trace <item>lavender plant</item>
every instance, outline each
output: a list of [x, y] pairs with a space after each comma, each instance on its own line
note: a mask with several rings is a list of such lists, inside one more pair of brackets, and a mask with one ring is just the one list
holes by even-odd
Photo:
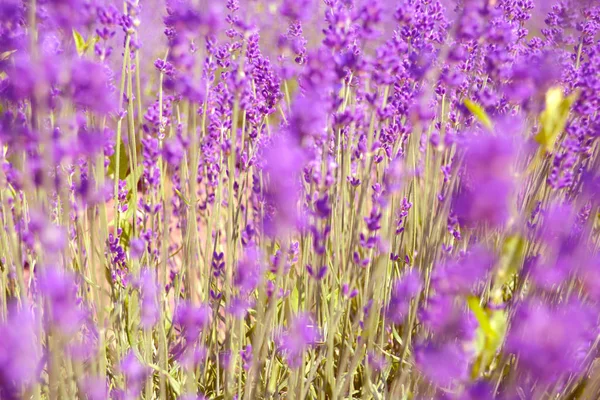
[[591, 0], [367, 0], [124, 0], [3, 0], [0, 4], [0, 252], [0, 399], [457, 399], [600, 399], [600, 67], [600, 4]]

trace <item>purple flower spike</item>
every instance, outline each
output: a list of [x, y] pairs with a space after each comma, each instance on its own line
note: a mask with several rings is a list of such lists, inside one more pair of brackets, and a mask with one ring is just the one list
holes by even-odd
[[48, 317], [47, 323], [58, 328], [66, 334], [73, 334], [79, 330], [85, 318], [86, 312], [78, 305], [77, 294], [78, 288], [74, 276], [67, 272], [54, 267], [47, 267], [39, 278], [39, 289], [46, 299], [50, 307], [51, 313]]
[[300, 187], [299, 177], [305, 157], [301, 148], [285, 136], [279, 136], [271, 148], [266, 150], [266, 169], [269, 174], [269, 181], [265, 189], [265, 199], [274, 209], [273, 213], [265, 220], [265, 229], [268, 234], [274, 236], [282, 235], [296, 228], [299, 223], [299, 217], [297, 209], [299, 198], [298, 194]]
[[485, 135], [478, 135], [469, 139], [466, 146], [464, 157], [464, 175], [462, 179], [462, 183], [453, 199], [453, 209], [460, 223], [469, 227], [487, 226], [492, 227], [503, 227], [509, 219], [509, 207], [510, 197], [514, 190], [514, 181], [511, 170], [516, 150], [511, 138]]
[[0, 398], [13, 399], [22, 398], [19, 394], [21, 386], [28, 387], [38, 379], [41, 372], [41, 358], [42, 350], [41, 345], [36, 334], [37, 330], [36, 315], [27, 309], [19, 309], [10, 305], [7, 320], [0, 327], [0, 371]]
[[132, 258], [139, 259], [142, 255], [145, 249], [146, 245], [144, 241], [145, 240], [135, 238], [131, 239], [129, 244], [130, 246], [130, 254]]
[[286, 356], [288, 363], [291, 368], [297, 368], [301, 366], [303, 362], [303, 357], [304, 353], [307, 349], [315, 344], [319, 337], [319, 330], [310, 317], [306, 314], [299, 314], [293, 319], [288, 328], [278, 339], [279, 348]]
[[477, 326], [477, 322], [474, 317], [465, 307], [464, 300], [445, 295], [439, 295], [434, 297], [429, 298], [426, 308], [419, 310], [419, 318], [423, 323], [436, 337], [451, 340], [469, 341], [475, 338], [475, 333]]
[[289, 18], [295, 21], [297, 20], [302, 21], [306, 19], [312, 15], [315, 4], [315, 0], [284, 0], [281, 6], [280, 11], [281, 15]]
[[415, 345], [415, 360], [417, 367], [426, 378], [437, 386], [449, 388], [462, 382], [468, 378], [468, 373], [469, 359], [468, 355], [458, 342], [443, 343], [431, 342]]
[[519, 370], [545, 383], [556, 383], [559, 377], [582, 372], [586, 365], [586, 355], [598, 333], [598, 325], [595, 312], [588, 306], [575, 299], [567, 300], [564, 304], [554, 305], [547, 304], [537, 299], [532, 299], [520, 305], [516, 312], [506, 339], [506, 350], [518, 356], [519, 360], [518, 365]]
[[183, 331], [186, 339], [188, 343], [194, 342], [198, 337], [203, 329], [204, 329], [210, 324], [210, 308], [206, 305], [201, 305], [197, 307], [185, 302], [179, 304], [174, 317], [174, 323], [178, 325]]
[[256, 247], [250, 247], [245, 249], [244, 258], [239, 262], [235, 273], [234, 284], [239, 288], [241, 292], [247, 294], [253, 292], [258, 286], [263, 278], [263, 275], [266, 268], [261, 261], [260, 252]]
[[101, 114], [106, 114], [112, 111], [115, 111], [113, 93], [110, 85], [108, 72], [105, 66], [83, 59], [74, 63], [71, 70], [71, 92], [74, 103], [79, 107], [85, 109]]
[[88, 377], [90, 378], [85, 379], [82, 385], [85, 394], [88, 400], [106, 400], [108, 397], [108, 387], [107, 382], [99, 378]]
[[402, 324], [408, 313], [411, 300], [417, 296], [421, 290], [423, 285], [420, 274], [416, 270], [412, 270], [405, 273], [400, 279], [395, 282], [392, 292], [390, 300], [386, 309], [386, 317], [394, 324]]
[[495, 260], [491, 253], [481, 247], [476, 247], [469, 252], [466, 256], [459, 260], [447, 263], [435, 269], [434, 270], [431, 279], [432, 286], [440, 293], [455, 294], [469, 294], [476, 284], [485, 280], [494, 265]]
[[142, 364], [138, 359], [134, 352], [130, 351], [123, 359], [120, 364], [120, 369], [125, 376], [127, 381], [127, 397], [132, 399], [137, 397], [141, 391], [144, 384], [150, 373], [150, 369]]
[[155, 271], [146, 268], [141, 271], [140, 281], [141, 297], [141, 325], [146, 329], [152, 328], [158, 321], [160, 315], [160, 311], [158, 307], [159, 296], [159, 287], [157, 283]]

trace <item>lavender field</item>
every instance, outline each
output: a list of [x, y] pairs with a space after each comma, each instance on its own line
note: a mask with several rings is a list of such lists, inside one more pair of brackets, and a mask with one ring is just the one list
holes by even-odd
[[455, 400], [600, 399], [600, 0], [124, 0], [0, 0], [0, 399], [146, 399], [344, 399]]

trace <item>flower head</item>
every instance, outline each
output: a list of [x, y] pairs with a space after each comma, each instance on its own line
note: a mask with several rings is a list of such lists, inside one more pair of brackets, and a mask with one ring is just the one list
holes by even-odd
[[422, 283], [420, 275], [416, 270], [412, 270], [407, 272], [398, 280], [394, 283], [390, 300], [386, 309], [386, 316], [393, 324], [401, 324], [407, 316], [409, 309], [411, 300], [418, 295], [422, 287]]
[[113, 92], [110, 81], [109, 72], [104, 65], [84, 59], [81, 59], [74, 62], [71, 69], [70, 89], [73, 101], [77, 107], [91, 111], [100, 114], [106, 114], [112, 111], [116, 111], [114, 107]]
[[61, 270], [56, 267], [48, 267], [42, 272], [38, 283], [40, 292], [44, 295], [50, 308], [50, 314], [47, 319], [47, 323], [58, 328], [67, 334], [72, 334], [79, 330], [86, 316], [86, 312], [80, 306], [77, 297], [78, 288], [74, 277], [71, 273]]
[[0, 343], [0, 398], [13, 399], [19, 398], [20, 388], [32, 385], [38, 378], [41, 372], [41, 359], [42, 351], [41, 344], [37, 336], [37, 326], [36, 315], [31, 311], [25, 308], [19, 309], [12, 304], [9, 308], [8, 318], [0, 326], [0, 335], [2, 339]]
[[431, 279], [432, 285], [438, 292], [451, 294], [468, 293], [473, 289], [476, 284], [481, 282], [486, 279], [494, 264], [494, 258], [487, 250], [482, 247], [476, 247], [461, 259], [446, 263], [434, 269]]
[[426, 378], [437, 386], [444, 387], [451, 387], [466, 380], [468, 376], [469, 356], [458, 342], [451, 342], [443, 343], [430, 341], [415, 345], [415, 360], [417, 367]]
[[209, 325], [210, 319], [210, 308], [206, 305], [194, 306], [186, 302], [181, 302], [177, 308], [174, 318], [174, 323], [178, 325], [183, 332], [188, 343], [194, 342], [198, 337], [202, 331], [204, 329]]
[[506, 349], [517, 356], [519, 360], [518, 365], [518, 370], [546, 383], [555, 383], [562, 376], [581, 372], [585, 366], [586, 356], [598, 332], [598, 325], [595, 313], [587, 306], [574, 298], [557, 305], [550, 305], [538, 299], [532, 299], [518, 306], [506, 338]]
[[503, 227], [510, 215], [510, 204], [511, 196], [514, 190], [514, 181], [511, 169], [515, 155], [515, 146], [511, 137], [504, 137], [482, 134], [470, 137], [467, 141], [464, 154], [464, 172], [461, 185], [453, 199], [453, 210], [462, 224], [471, 227], [486, 225], [490, 227]]
[[120, 364], [120, 369], [125, 376], [127, 381], [127, 398], [137, 398], [142, 389], [144, 383], [148, 377], [150, 370], [140, 362], [134, 352], [130, 351], [122, 360]]
[[141, 325], [145, 328], [150, 328], [157, 324], [160, 313], [158, 306], [158, 302], [159, 288], [157, 284], [155, 271], [146, 268], [141, 271], [140, 278], [141, 302]]
[[255, 290], [258, 286], [262, 279], [262, 275], [265, 269], [265, 268], [261, 262], [259, 249], [252, 247], [247, 247], [245, 250], [244, 258], [238, 263], [234, 279], [234, 283], [242, 293], [249, 293]]
[[266, 170], [270, 176], [265, 188], [265, 199], [269, 205], [273, 207], [273, 213], [265, 221], [265, 229], [268, 234], [274, 236], [282, 235], [295, 229], [300, 222], [298, 208], [300, 185], [300, 174], [306, 157], [300, 147], [282, 134], [276, 138], [271, 146], [265, 151]]
[[299, 314], [293, 319], [285, 332], [278, 338], [279, 348], [284, 353], [291, 368], [296, 368], [302, 365], [304, 352], [310, 347], [315, 344], [319, 337], [319, 332], [318, 328], [307, 314]]

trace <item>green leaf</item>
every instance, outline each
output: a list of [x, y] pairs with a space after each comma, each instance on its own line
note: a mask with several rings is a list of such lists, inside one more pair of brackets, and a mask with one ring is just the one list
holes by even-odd
[[517, 267], [520, 265], [524, 252], [526, 243], [521, 235], [516, 234], [506, 238], [502, 250], [496, 274], [495, 286], [499, 287], [509, 282], [517, 271]]
[[392, 330], [393, 336], [400, 345], [403, 345], [403, 341], [399, 334], [398, 333], [395, 327], [393, 327]]
[[0, 53], [0, 60], [4, 60], [8, 59], [11, 55], [17, 51], [18, 50], [10, 50]]
[[468, 305], [486, 336], [492, 337], [495, 336], [495, 332], [492, 330], [490, 322], [489, 317], [481, 306], [479, 298], [474, 296], [469, 296], [467, 300]]
[[299, 312], [298, 311], [299, 295], [299, 291], [297, 286], [294, 286], [294, 287], [291, 292], [289, 299], [289, 303], [291, 310], [295, 313]]
[[578, 97], [578, 92], [575, 92], [565, 98], [561, 87], [555, 87], [548, 90], [546, 94], [545, 109], [540, 116], [541, 129], [534, 139], [540, 144], [541, 149], [547, 152], [552, 152], [558, 138], [564, 129], [568, 119], [572, 105], [574, 104]]
[[74, 29], [72, 31], [78, 55], [82, 56], [98, 42], [99, 38], [97, 35], [93, 35], [86, 41], [82, 35]]
[[[181, 392], [181, 387], [180, 385], [174, 377], [167, 371], [163, 369], [159, 366], [155, 364], [151, 363], [148, 364], [149, 367], [165, 376], [168, 380], [171, 387], [174, 393], [178, 396]], [[143, 362], [141, 358], [140, 356], [140, 362]]]
[[127, 191], [131, 193], [133, 190], [137, 190], [137, 186], [140, 179], [143, 173], [143, 169], [141, 168], [136, 168], [135, 173], [129, 173], [127, 177], [126, 182]]
[[80, 56], [82, 56], [87, 48], [86, 46], [86, 42], [82, 35], [74, 29], [73, 28], [72, 32], [75, 43], [76, 48], [79, 55]]
[[177, 188], [175, 188], [173, 189], [180, 199], [189, 207], [191, 206], [191, 205], [190, 201], [186, 198], [185, 197]]
[[126, 178], [127, 186], [126, 186], [129, 193], [127, 204], [128, 204], [128, 208], [122, 215], [120, 219], [119, 226], [123, 231], [121, 237], [121, 243], [128, 247], [133, 231], [133, 222], [135, 217], [134, 212], [136, 209], [135, 204], [135, 196], [131, 195], [132, 191], [137, 190], [137, 184], [142, 173], [142, 169], [140, 168], [133, 173], [129, 173]]
[[490, 118], [485, 111], [482, 106], [468, 99], [464, 99], [464, 104], [471, 113], [476, 117], [478, 121], [484, 125], [487, 129], [492, 130], [493, 126]]
[[95, 45], [99, 40], [99, 37], [96, 35], [91, 36], [86, 42], [85, 47], [86, 45], [86, 51], [89, 51], [89, 49], [93, 49]]
[[478, 297], [473, 296], [469, 296], [467, 300], [468, 305], [477, 320], [479, 325], [473, 345], [477, 357], [476, 361], [473, 365], [472, 374], [473, 378], [477, 378], [483, 371], [485, 371], [493, 360], [503, 341], [506, 330], [507, 322], [507, 314], [502, 310], [491, 310], [482, 308]]
[[122, 229], [122, 233], [120, 239], [121, 243], [126, 247], [128, 247], [131, 238], [132, 230], [132, 224], [127, 220], [123, 218], [120, 221], [120, 228]]
[[[119, 175], [118, 179], [124, 180], [128, 177], [129, 173], [129, 158], [127, 152], [127, 148], [124, 144], [123, 140], [121, 140], [121, 145], [119, 161]], [[108, 175], [115, 175], [116, 165], [116, 151], [109, 159], [110, 163], [108, 167]]]

